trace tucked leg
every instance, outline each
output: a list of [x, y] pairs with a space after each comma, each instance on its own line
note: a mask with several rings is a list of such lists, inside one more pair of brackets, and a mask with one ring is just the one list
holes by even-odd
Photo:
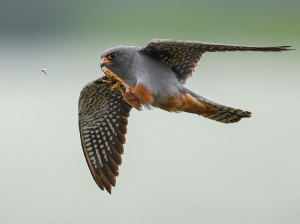
[[[119, 77], [108, 69], [102, 69], [102, 70], [107, 77], [113, 82], [117, 82], [122, 85], [128, 88], [129, 90], [129, 86], [122, 81]], [[115, 86], [114, 88], [116, 88]]]

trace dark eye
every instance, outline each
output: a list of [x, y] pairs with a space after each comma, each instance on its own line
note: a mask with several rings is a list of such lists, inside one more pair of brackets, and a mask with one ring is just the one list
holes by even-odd
[[117, 53], [113, 53], [109, 55], [108, 54], [108, 58], [111, 59], [115, 59], [117, 55], [115, 54]]

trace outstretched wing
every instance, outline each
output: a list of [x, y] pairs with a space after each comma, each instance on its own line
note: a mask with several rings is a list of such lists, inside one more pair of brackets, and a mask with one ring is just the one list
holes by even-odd
[[289, 46], [269, 47], [246, 46], [238, 45], [233, 45], [213, 43], [194, 41], [172, 40], [166, 39], [153, 39], [148, 42], [146, 47], [139, 49], [143, 52], [151, 57], [164, 63], [170, 67], [174, 72], [180, 82], [184, 84], [189, 77], [191, 77], [195, 70], [195, 68], [199, 62], [202, 56], [207, 52], [213, 52], [236, 51], [262, 51], [266, 52], [271, 51], [287, 51], [292, 49], [288, 49]]
[[106, 189], [111, 194], [111, 186], [115, 186], [116, 182], [116, 176], [118, 176], [118, 166], [122, 163], [121, 155], [124, 151], [123, 145], [125, 142], [125, 135], [127, 131], [127, 126], [129, 114], [132, 107], [124, 100], [122, 94], [117, 90], [111, 90], [109, 85], [101, 80], [107, 80], [106, 75], [89, 83], [85, 86], [81, 92], [79, 100], [79, 127], [83, 151], [92, 175], [96, 183], [102, 190]]

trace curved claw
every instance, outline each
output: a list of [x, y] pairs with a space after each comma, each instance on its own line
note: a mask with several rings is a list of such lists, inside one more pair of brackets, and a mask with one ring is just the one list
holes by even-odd
[[111, 86], [111, 90], [113, 90], [117, 88], [119, 88], [117, 87], [121, 84], [118, 82], [116, 83]]
[[[122, 85], [128, 88], [129, 90], [129, 86], [122, 81], [122, 79], [121, 79], [115, 74], [108, 69], [106, 68], [107, 69], [102, 69], [102, 70], [107, 77], [112, 81], [110, 82], [118, 82], [120, 86], [121, 85]], [[114, 89], [118, 87], [117, 86], [115, 87], [114, 88]]]
[[106, 80], [102, 80], [102, 81], [111, 85], [114, 83], [111, 81]]

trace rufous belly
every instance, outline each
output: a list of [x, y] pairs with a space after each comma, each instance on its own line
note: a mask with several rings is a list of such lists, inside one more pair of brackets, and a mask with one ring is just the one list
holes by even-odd
[[[171, 112], [185, 112], [192, 113], [200, 115], [209, 114], [214, 114], [218, 113], [210, 105], [202, 101], [197, 100], [187, 93], [181, 93], [179, 97], [176, 97], [175, 95], [168, 98], [166, 103], [159, 106], [158, 107], [164, 110]], [[142, 107], [142, 102], [152, 105], [153, 101], [153, 95], [146, 87], [141, 84], [139, 84], [134, 87], [129, 87], [130, 92], [124, 92], [123, 95], [125, 101], [140, 111]]]
[[181, 93], [179, 97], [173, 96], [168, 98], [168, 99], [167, 103], [159, 106], [162, 109], [171, 112], [181, 112], [181, 111], [200, 115], [207, 114], [215, 114], [218, 112], [217, 111], [213, 109], [210, 105], [204, 102], [198, 100], [192, 97], [190, 94], [186, 93]]

